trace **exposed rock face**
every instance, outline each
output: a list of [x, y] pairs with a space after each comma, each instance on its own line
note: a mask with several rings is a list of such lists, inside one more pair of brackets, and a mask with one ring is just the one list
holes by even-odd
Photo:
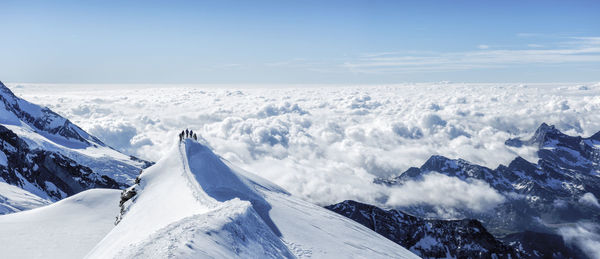
[[415, 217], [397, 210], [384, 210], [374, 206], [348, 200], [337, 204], [326, 206], [326, 208], [354, 220], [406, 248], [418, 255], [425, 258], [446, 258], [450, 257], [459, 258], [518, 258], [522, 255], [513, 248], [506, 245], [492, 236], [479, 221], [471, 219], [457, 220], [444, 220], [426, 219]]
[[139, 175], [136, 179], [136, 183], [132, 186], [126, 189], [121, 192], [121, 197], [119, 203], [120, 210], [119, 214], [116, 218], [115, 225], [116, 225], [120, 222], [127, 211], [129, 206], [135, 201], [133, 200], [137, 194], [137, 190], [136, 189], [139, 185], [140, 180]]
[[125, 183], [118, 183], [109, 177], [95, 173], [88, 167], [84, 166], [69, 158], [59, 153], [37, 149], [34, 150], [30, 149], [29, 145], [18, 136], [0, 124], [0, 149], [7, 158], [7, 165], [0, 165], [0, 177], [10, 184], [25, 188], [29, 185], [33, 185], [44, 191], [47, 196], [54, 200], [61, 199], [87, 189], [94, 188], [121, 188], [125, 186]]

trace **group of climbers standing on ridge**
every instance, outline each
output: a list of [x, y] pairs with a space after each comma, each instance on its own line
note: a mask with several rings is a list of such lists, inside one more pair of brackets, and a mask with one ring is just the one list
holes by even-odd
[[185, 138], [191, 138], [195, 140], [197, 140], [197, 135], [191, 130], [186, 129], [180, 133], [179, 136], [180, 141], [181, 141]]

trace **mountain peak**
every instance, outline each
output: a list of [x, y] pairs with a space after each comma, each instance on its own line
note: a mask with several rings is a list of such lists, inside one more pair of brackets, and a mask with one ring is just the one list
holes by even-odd
[[78, 149], [93, 146], [105, 146], [105, 144], [95, 137], [90, 135], [67, 119], [56, 113], [49, 108], [34, 104], [16, 96], [10, 89], [0, 82], [0, 111], [3, 115], [0, 119], [0, 123], [15, 126], [19, 128], [30, 128], [28, 131], [32, 129], [38, 134], [46, 138], [65, 146]]
[[475, 166], [472, 163], [463, 159], [453, 159], [440, 155], [433, 155], [421, 166], [421, 170], [432, 171], [456, 171], [462, 168]]
[[441, 155], [432, 155], [424, 164], [423, 166], [427, 168], [436, 168], [441, 167], [449, 163], [457, 162], [454, 160]]
[[563, 134], [553, 125], [549, 125], [545, 123], [542, 123], [538, 128], [533, 136], [529, 141], [531, 143], [543, 143], [548, 135], [553, 134]]
[[[417, 258], [413, 254], [385, 238], [350, 220], [336, 215], [323, 208], [298, 199], [263, 178], [236, 167], [213, 152], [208, 146], [190, 136], [188, 131], [159, 162], [143, 171], [135, 185], [130, 188], [132, 195], [122, 202], [120, 221], [89, 254], [88, 258], [136, 257], [133, 255], [144, 255], [148, 251], [158, 251], [153, 257], [167, 257], [176, 253], [180, 257], [279, 258], [290, 258], [310, 254], [315, 257], [325, 257], [334, 254], [345, 257]], [[368, 244], [372, 250], [364, 250], [355, 240]]]
[[15, 98], [15, 97], [14, 93], [4, 84], [0, 81], [0, 98], [2, 97], [7, 98], [3, 96], [6, 95], [8, 95], [10, 99]]
[[512, 138], [505, 141], [505, 145], [510, 146], [516, 147], [520, 147], [524, 145], [537, 145], [541, 148], [549, 138], [553, 138], [557, 136], [565, 135], [553, 125], [549, 125], [543, 122], [536, 130], [532, 137], [527, 140], [522, 140], [519, 138]]

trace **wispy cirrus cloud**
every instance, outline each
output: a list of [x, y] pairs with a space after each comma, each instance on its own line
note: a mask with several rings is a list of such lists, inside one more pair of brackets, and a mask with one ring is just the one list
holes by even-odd
[[568, 37], [545, 48], [540, 44], [529, 44], [527, 48], [515, 49], [493, 49], [488, 45], [479, 45], [477, 50], [457, 52], [416, 52], [408, 53], [394, 52], [372, 53], [358, 56], [355, 60], [346, 61], [341, 66], [353, 72], [364, 73], [394, 73], [428, 71], [452, 71], [482, 68], [500, 68], [515, 65], [523, 65], [534, 64], [539, 65], [550, 64], [581, 63], [600, 62], [600, 37]]
[[544, 46], [540, 44], [535, 44], [534, 43], [526, 45], [531, 48], [540, 48], [544, 47]]
[[272, 62], [266, 63], [263, 65], [273, 67], [290, 66], [294, 66], [301, 65], [309, 61], [305, 58], [295, 58], [287, 60], [274, 62]]

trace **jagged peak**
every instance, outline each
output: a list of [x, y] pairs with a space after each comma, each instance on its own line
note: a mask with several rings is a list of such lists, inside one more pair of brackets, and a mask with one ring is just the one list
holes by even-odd
[[542, 123], [538, 128], [530, 141], [543, 140], [544, 140], [546, 136], [550, 133], [553, 134], [561, 134], [563, 133], [554, 126], [556, 125], [549, 125], [545, 123]]
[[546, 130], [555, 129], [555, 126], [554, 125], [550, 125], [546, 124], [548, 123], [542, 122], [536, 131], [541, 131], [541, 130], [545, 131]]
[[457, 163], [459, 161], [451, 159], [441, 155], [432, 155], [425, 163], [424, 162], [420, 168], [422, 170], [428, 170], [437, 171], [437, 170], [447, 166], [454, 167]]
[[576, 138], [577, 139], [585, 139], [600, 140], [600, 130], [591, 136], [587, 138], [583, 137], [579, 135], [575, 136], [568, 135], [564, 133], [557, 129], [555, 125], [549, 125], [543, 122], [538, 128], [535, 133], [532, 137], [528, 142], [531, 144], [537, 144], [543, 145], [545, 141], [547, 141], [549, 137], [553, 139], [557, 138], [570, 139]]
[[580, 136], [574, 136], [568, 135], [562, 132], [554, 125], [549, 125], [543, 122], [537, 129], [531, 138], [527, 140], [522, 140], [519, 138], [512, 138], [505, 141], [505, 145], [509, 146], [518, 147], [525, 145], [531, 146], [532, 145], [537, 145], [540, 149], [548, 145], [554, 145], [553, 143], [561, 145], [565, 145], [573, 147], [577, 146], [581, 140], [591, 140], [600, 141], [600, 131], [587, 138]]
[[516, 147], [520, 147], [524, 145], [532, 145], [536, 144], [542, 147], [549, 137], [550, 136], [565, 135], [561, 131], [556, 128], [555, 125], [549, 125], [544, 122], [542, 122], [535, 132], [532, 137], [527, 140], [522, 140], [519, 138], [512, 138], [505, 141], [505, 145], [510, 146]]
[[451, 159], [447, 157], [440, 155], [431, 155], [428, 160], [424, 163], [424, 165], [426, 164], [441, 163], [445, 163], [450, 161], [455, 162], [459, 160], [457, 160]]
[[449, 158], [441, 155], [433, 155], [420, 167], [423, 168], [428, 168], [442, 166], [449, 166], [453, 168], [458, 168], [462, 166], [478, 166], [466, 160], [460, 158], [456, 159]]

